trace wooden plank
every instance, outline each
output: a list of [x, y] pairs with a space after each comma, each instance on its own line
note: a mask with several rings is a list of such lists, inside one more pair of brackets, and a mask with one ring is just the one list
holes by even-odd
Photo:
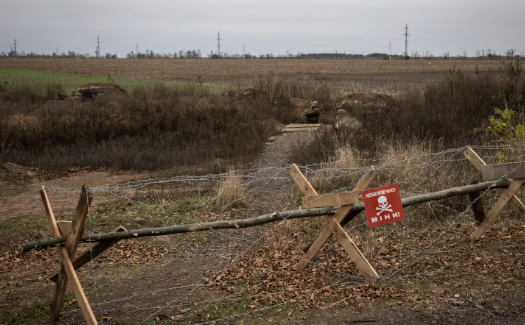
[[[465, 157], [469, 160], [478, 171], [481, 171], [483, 166], [487, 165], [471, 147], [467, 147], [464, 152]], [[509, 203], [514, 210], [518, 213], [523, 220], [525, 220], [525, 206], [518, 197], [514, 195], [511, 199]], [[497, 189], [500, 194], [504, 189]]]
[[478, 171], [481, 171], [482, 167], [483, 166], [487, 165], [471, 147], [467, 147], [464, 152], [464, 156], [469, 160]]
[[295, 128], [312, 127], [318, 127], [322, 125], [320, 124], [297, 124], [291, 123], [293, 124], [286, 125], [286, 128]]
[[[92, 249], [88, 249], [73, 261], [73, 266], [75, 270], [77, 270], [84, 265], [91, 261], [115, 244], [121, 240], [112, 240], [114, 241], [101, 242], [92, 247]], [[48, 279], [56, 283], [58, 279], [58, 273], [56, 273]], [[125, 227], [119, 226], [112, 232], [121, 232], [126, 231]]]
[[[66, 276], [64, 274], [60, 274], [60, 287], [58, 283], [55, 289], [55, 293], [51, 304], [54, 317], [55, 321], [59, 319], [62, 307], [58, 302], [59, 299], [64, 299], [64, 295], [60, 296], [60, 292], [64, 292], [67, 287], [67, 279], [61, 279]], [[43, 185], [41, 191], [40, 191], [46, 214], [50, 223], [50, 228], [53, 233], [55, 237], [60, 237], [61, 234], [59, 229], [53, 212], [44, 186]], [[61, 263], [61, 270], [63, 269], [63, 265]]]
[[68, 278], [71, 280], [71, 286], [86, 322], [89, 325], [96, 325], [98, 324], [91, 308], [82, 288], [72, 263], [66, 248], [62, 247], [58, 247], [64, 268]]
[[40, 192], [42, 200], [48, 219], [49, 223], [50, 235], [54, 237], [60, 237], [61, 235], [59, 228], [58, 228], [56, 220], [53, 212], [44, 186], [43, 185], [40, 191]]
[[331, 216], [327, 216], [326, 219], [334, 235], [356, 265], [363, 275], [369, 278], [379, 278], [379, 276], [375, 270], [366, 259], [359, 250], [354, 243], [335, 218]]
[[[332, 235], [332, 230], [328, 225], [325, 226], [320, 234], [316, 239], [310, 246], [299, 262], [295, 265], [295, 269], [297, 272], [301, 272], [322, 248]], [[374, 178], [376, 174], [375, 170], [372, 166], [372, 171], [371, 171], [364, 175], [352, 191], [361, 192], [367, 188], [370, 183]], [[353, 206], [352, 204], [348, 206], [342, 206], [336, 213], [334, 217], [337, 222], [341, 223], [350, 212]]]
[[66, 244], [66, 248], [71, 258], [76, 252], [78, 245], [80, 239], [85, 226], [85, 221], [87, 217], [90, 204], [92, 200], [92, 194], [87, 192], [87, 188], [83, 185], [79, 199], [72, 222], [72, 226], [69, 233]]
[[516, 191], [522, 186], [525, 181], [525, 179], [517, 179], [512, 181], [508, 188], [501, 192], [501, 195], [497, 202], [495, 203], [481, 224], [478, 225], [475, 230], [471, 235], [471, 240], [478, 240], [486, 229], [494, 222], [497, 216], [513, 196]]
[[[68, 277], [72, 279], [72, 288], [79, 304], [87, 324], [92, 325], [98, 324], [87, 300], [73, 267], [66, 248], [62, 247], [58, 247], [62, 262], [61, 269], [65, 269], [66, 276], [59, 274], [58, 280], [64, 279], [59, 287], [58, 283], [55, 290], [55, 298], [61, 296], [56, 293], [65, 292]], [[42, 186], [41, 193], [46, 214], [51, 223], [51, 229], [53, 229], [55, 237], [60, 237], [60, 232], [44, 186]], [[59, 305], [54, 298], [52, 305], [52, 309], [55, 320], [58, 320], [60, 315], [63, 304], [64, 297], [62, 294], [60, 309], [57, 309]]]
[[[74, 258], [83, 229], [88, 212], [89, 204], [91, 204], [92, 199], [92, 195], [87, 193], [85, 185], [84, 187], [83, 185], [72, 222], [72, 226], [68, 235], [66, 243], [66, 249], [70, 259]], [[52, 302], [54, 317], [57, 321], [60, 317], [61, 311], [63, 307], [65, 292], [67, 287], [68, 281], [67, 273], [63, 263], [60, 268], [59, 274], [56, 285], [55, 292]]]
[[482, 166], [482, 177], [484, 181], [498, 180], [504, 177], [508, 179], [525, 179], [525, 162], [519, 162], [517, 163], [510, 163], [498, 164], [486, 165]]
[[[61, 220], [56, 222], [60, 232], [61, 236], [68, 236], [69, 233], [71, 229], [72, 223], [71, 221], [65, 221]], [[55, 236], [54, 234], [54, 230], [50, 229], [52, 228], [50, 226], [49, 232], [50, 236]], [[87, 236], [87, 232], [85, 228], [84, 227], [83, 232], [81, 237], [85, 237]]]
[[293, 164], [289, 171], [290, 174], [298, 186], [305, 196], [317, 196], [318, 194], [316, 191], [302, 173], [299, 169], [296, 164]]
[[315, 128], [285, 128], [280, 131], [282, 132], [312, 132], [317, 130], [316, 126]]
[[330, 206], [343, 206], [348, 205], [355, 204], [359, 203], [359, 198], [360, 192], [343, 192], [341, 193], [333, 193], [321, 195], [313, 196], [304, 196], [302, 199], [303, 208], [314, 208]]

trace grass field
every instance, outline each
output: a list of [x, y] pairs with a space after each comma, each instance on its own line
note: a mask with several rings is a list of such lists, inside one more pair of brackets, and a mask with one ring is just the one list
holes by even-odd
[[[136, 86], [150, 86], [160, 81], [155, 79], [123, 77], [112, 77], [109, 81], [107, 75], [92, 75], [63, 72], [40, 70], [21, 69], [15, 68], [0, 68], [0, 82], [8, 82], [14, 87], [21, 85], [30, 85], [37, 89], [44, 89], [45, 86], [51, 83], [62, 84], [67, 95], [84, 84], [93, 83], [105, 83], [110, 82], [118, 84], [129, 92], [133, 90]], [[211, 93], [221, 93], [227, 89], [223, 86], [211, 84], [205, 84]], [[169, 88], [175, 88], [185, 84], [184, 82], [171, 80], [171, 81], [164, 80], [162, 83]]]

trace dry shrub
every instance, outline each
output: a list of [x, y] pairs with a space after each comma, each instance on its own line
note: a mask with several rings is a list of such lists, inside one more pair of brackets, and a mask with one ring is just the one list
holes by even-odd
[[[479, 172], [464, 158], [462, 150], [442, 151], [442, 147], [435, 147], [431, 141], [422, 141], [415, 139], [406, 143], [384, 142], [377, 144], [378, 149], [376, 158], [370, 159], [364, 154], [347, 146], [336, 147], [330, 162], [308, 166], [305, 176], [319, 193], [330, 193], [340, 191], [350, 191], [373, 165], [378, 176], [370, 183], [369, 188], [377, 187], [395, 183], [399, 185], [401, 197], [405, 198], [463, 185], [468, 185], [479, 180]], [[467, 209], [470, 203], [467, 196], [457, 196], [442, 200], [413, 206], [404, 209], [407, 222], [368, 229], [365, 213], [362, 213], [346, 226], [352, 237], [358, 243], [363, 245], [364, 253], [373, 255], [377, 239], [392, 231], [399, 231], [404, 227], [426, 227], [444, 223]], [[320, 218], [291, 219], [282, 224], [268, 242], [278, 249], [303, 249], [311, 244], [319, 234], [325, 222]], [[487, 208], [495, 193], [491, 193], [484, 198]], [[468, 211], [460, 221], [470, 221], [470, 213]], [[302, 194], [297, 187], [295, 191], [296, 203]], [[362, 225], [354, 229], [358, 225]]]
[[[296, 118], [296, 112], [288, 106], [274, 103], [266, 97], [233, 99], [225, 96], [210, 95], [206, 88], [193, 85], [174, 89], [159, 83], [150, 87], [140, 86], [133, 88], [129, 96], [101, 97], [91, 101], [48, 101], [45, 96], [26, 88], [17, 93], [11, 92], [0, 99], [0, 143], [9, 147], [0, 147], [0, 162], [12, 162], [25, 166], [37, 167], [46, 170], [64, 170], [70, 167], [107, 167], [118, 169], [156, 170], [181, 166], [209, 166], [204, 172], [218, 172], [212, 162], [223, 161], [228, 165], [232, 163], [248, 163], [262, 150], [268, 137], [275, 132], [276, 124], [290, 122]], [[44, 127], [23, 130], [19, 124], [8, 122], [16, 115], [30, 116]]]
[[34, 132], [41, 128], [41, 124], [35, 116], [17, 114], [12, 116], [7, 119], [7, 123], [6, 127], [10, 129], [14, 132]]
[[369, 110], [366, 115], [356, 117], [363, 120], [364, 125], [363, 129], [355, 132], [350, 140], [352, 147], [361, 150], [377, 151], [377, 140], [383, 138], [394, 138], [400, 141], [414, 138], [423, 139], [431, 139], [436, 142], [440, 140], [445, 147], [456, 147], [468, 144], [481, 144], [493, 138], [487, 135], [486, 129], [490, 115], [494, 114], [494, 107], [503, 107], [506, 100], [511, 109], [521, 114], [525, 108], [525, 83], [523, 79], [520, 60], [512, 63], [504, 64], [500, 70], [483, 73], [466, 74], [459, 70], [451, 70], [444, 81], [428, 84], [424, 87], [423, 91], [408, 92], [400, 97], [394, 109], [386, 110], [379, 107], [374, 110]]
[[247, 205], [246, 198], [246, 188], [244, 184], [242, 184], [242, 179], [236, 171], [231, 167], [228, 175], [223, 182], [218, 183], [215, 190], [216, 193], [213, 202], [216, 207], [220, 209], [245, 207]]
[[45, 89], [45, 95], [46, 99], [51, 100], [57, 100], [64, 96], [65, 92], [63, 85], [59, 83], [53, 82], [46, 84]]

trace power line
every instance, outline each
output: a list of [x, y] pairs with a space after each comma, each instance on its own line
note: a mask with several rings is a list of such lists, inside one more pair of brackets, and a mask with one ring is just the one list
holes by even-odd
[[101, 44], [99, 36], [97, 36], [97, 45], [95, 53], [96, 53], [96, 57], [99, 58], [100, 56], [100, 42]]
[[218, 31], [218, 39], [217, 37], [218, 45], [218, 50], [217, 54], [219, 58], [221, 56], [220, 45], [221, 38], [220, 37], [220, 31]]
[[405, 28], [405, 35], [404, 33], [405, 39], [405, 54], [404, 52], [405, 59], [408, 59], [408, 35], [409, 37], [408, 30], [408, 23]]

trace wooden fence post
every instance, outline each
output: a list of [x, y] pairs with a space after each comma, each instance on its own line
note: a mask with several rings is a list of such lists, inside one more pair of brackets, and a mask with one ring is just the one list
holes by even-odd
[[[89, 204], [91, 203], [92, 195], [87, 193], [87, 189], [83, 186], [70, 230], [67, 238], [66, 247], [60, 246], [58, 248], [62, 261], [54, 295], [52, 302], [52, 307], [53, 315], [55, 320], [59, 320], [64, 301], [64, 297], [68, 282], [68, 279], [71, 280], [71, 286], [87, 324], [92, 325], [98, 324], [81, 286], [74, 267], [71, 258], [75, 256], [79, 241], [82, 234], [86, 217], [87, 217]], [[40, 192], [42, 199], [51, 228], [57, 238], [61, 235], [46, 192], [43, 186]]]
[[[295, 267], [296, 271], [301, 272], [326, 243], [333, 233], [349, 255], [351, 259], [355, 262], [360, 271], [367, 277], [372, 278], [379, 278], [377, 273], [362, 254], [342, 227], [341, 223], [351, 210], [354, 204], [350, 204], [341, 206], [333, 217], [329, 216], [325, 218], [327, 224], [313, 244], [309, 248], [307, 252], [302, 257]], [[305, 196], [312, 198], [318, 196], [318, 194], [301, 172], [297, 166], [293, 164], [290, 170], [290, 174]], [[351, 192], [358, 193], [367, 188], [375, 175], [375, 170], [366, 173]], [[331, 202], [325, 202], [326, 205]]]

